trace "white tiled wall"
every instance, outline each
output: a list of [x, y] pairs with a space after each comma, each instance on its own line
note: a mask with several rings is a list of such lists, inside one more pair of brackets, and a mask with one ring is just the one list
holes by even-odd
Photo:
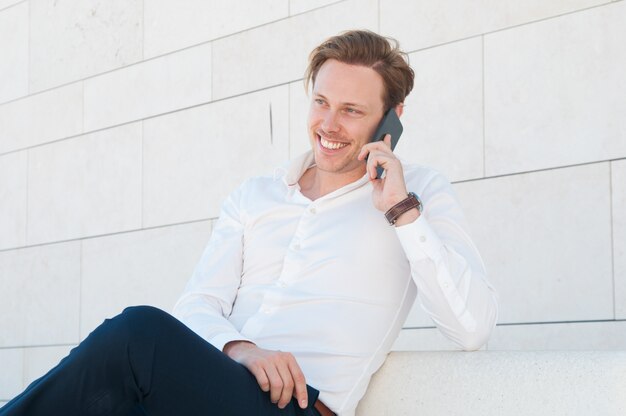
[[[29, 27], [28, 8], [28, 3], [24, 2], [20, 4], [5, 10], [0, 13], [0, 50], [3, 56], [0, 62], [0, 78], [4, 81], [0, 83], [0, 103], [2, 103], [28, 94], [28, 31]], [[10, 83], [5, 81], [10, 79]]]
[[212, 44], [206, 44], [181, 51], [174, 55], [168, 55], [117, 70], [85, 81], [84, 108], [85, 129], [91, 130], [144, 118], [207, 102], [211, 100], [211, 54]]
[[626, 113], [626, 101], [623, 93], [626, 88], [626, 80], [623, 75], [626, 67], [626, 26], [622, 24], [626, 18], [626, 3], [621, 2], [602, 7], [503, 31], [485, 36], [485, 153], [486, 175], [493, 175], [618, 158], [626, 155], [626, 118], [611, 115]]
[[30, 8], [30, 60], [29, 83], [31, 92], [43, 90], [142, 60], [142, 0], [95, 0], [91, 1], [71, 0], [49, 1], [26, 1]]
[[80, 241], [73, 241], [0, 252], [0, 316], [2, 316], [2, 329], [0, 333], [0, 348], [72, 343], [76, 343], [78, 339], [80, 280]]
[[[148, 303], [170, 310], [202, 251], [223, 198], [247, 176], [272, 173], [274, 167], [308, 149], [306, 122], [309, 102], [301, 83], [308, 53], [320, 41], [345, 29], [365, 28], [398, 38], [416, 70], [415, 90], [407, 99], [403, 121], [406, 130], [396, 152], [403, 158], [438, 168], [454, 183], [501, 303], [500, 322], [486, 349], [624, 349], [626, 313], [626, 96], [625, 2], [602, 0], [462, 1], [321, 0], [169, 1], [0, 0], [0, 405], [44, 373], [105, 318], [132, 304]], [[393, 348], [400, 350], [455, 350], [417, 305]]]
[[211, 233], [210, 220], [187, 224], [112, 235], [100, 238], [89, 239], [82, 241], [81, 274], [81, 311], [80, 334], [82, 339], [106, 318], [118, 314], [127, 306], [149, 304], [168, 310], [172, 309], [194, 268]]
[[259, 1], [255, 0], [224, 1], [188, 0], [184, 2], [173, 2], [169, 0], [152, 0], [144, 2], [144, 20], [145, 24], [144, 41], [144, 57], [146, 58], [174, 51], [229, 35], [287, 17], [289, 4], [288, 0]]
[[27, 243], [34, 244], [70, 239], [140, 228], [141, 224], [141, 123], [136, 123], [97, 132], [29, 150], [28, 171], [28, 220]]
[[10, 153], [0, 157], [0, 250], [10, 248], [25, 246], [26, 238], [27, 198], [27, 151], [17, 151], [19, 152]]
[[405, 113], [401, 118], [404, 126], [403, 139], [398, 143], [397, 152], [404, 159], [432, 167], [445, 173], [448, 178], [453, 181], [483, 177], [483, 120], [482, 38], [476, 37], [471, 39], [409, 54], [409, 59], [416, 73], [414, 92], [406, 101]]
[[23, 98], [0, 105], [0, 154], [30, 147], [79, 134], [83, 132], [83, 84], [79, 82]]
[[144, 226], [150, 226], [218, 216], [222, 199], [249, 176], [257, 174], [272, 174], [275, 167], [284, 162], [288, 157], [288, 86], [284, 85], [151, 119], [144, 122], [144, 162], [143, 166], [144, 188]]
[[611, 197], [609, 163], [593, 164], [493, 178], [456, 184], [456, 189], [465, 206], [466, 214], [476, 242], [486, 263], [490, 280], [498, 290], [500, 299], [499, 321], [504, 323], [519, 322], [567, 321], [613, 319], [613, 294], [611, 240]]

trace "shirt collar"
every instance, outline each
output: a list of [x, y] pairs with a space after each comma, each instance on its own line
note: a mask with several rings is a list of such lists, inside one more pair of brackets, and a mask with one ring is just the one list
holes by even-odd
[[[299, 184], [298, 182], [306, 170], [315, 165], [314, 155], [312, 150], [309, 150], [282, 166], [275, 169], [274, 175], [274, 179], [281, 179], [288, 189], [292, 191], [299, 188]], [[367, 173], [357, 180], [338, 189], [325, 196], [324, 198], [335, 197], [367, 184], [369, 180]]]

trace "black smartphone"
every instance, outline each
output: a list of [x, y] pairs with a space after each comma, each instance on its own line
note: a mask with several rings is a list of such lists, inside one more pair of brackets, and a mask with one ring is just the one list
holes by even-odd
[[[391, 135], [391, 150], [393, 151], [403, 131], [403, 127], [396, 113], [394, 108], [389, 109], [383, 117], [372, 138], [371, 142], [382, 141], [387, 133]], [[377, 166], [377, 179], [381, 178], [384, 170], [381, 166]]]

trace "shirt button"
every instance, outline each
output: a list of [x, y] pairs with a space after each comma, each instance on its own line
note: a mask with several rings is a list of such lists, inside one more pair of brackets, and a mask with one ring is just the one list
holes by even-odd
[[426, 237], [424, 236], [420, 236], [419, 238], [420, 242], [424, 242], [426, 241]]
[[311, 207], [309, 210], [310, 213], [312, 214], [316, 214], [317, 212], [316, 208], [315, 207]]
[[286, 282], [282, 281], [278, 281], [278, 286], [282, 288], [288, 287], [287, 286]]
[[300, 250], [300, 244], [297, 244], [297, 243], [293, 245], [293, 249], [296, 250]]

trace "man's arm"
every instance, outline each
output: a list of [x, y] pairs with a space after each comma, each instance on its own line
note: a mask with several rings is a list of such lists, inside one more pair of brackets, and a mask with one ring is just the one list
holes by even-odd
[[202, 257], [184, 291], [174, 308], [174, 315], [203, 338], [234, 360], [245, 366], [256, 378], [263, 391], [270, 392], [271, 400], [281, 408], [285, 407], [294, 395], [302, 408], [306, 408], [308, 399], [305, 378], [293, 355], [284, 352], [264, 350], [258, 347], [250, 340], [237, 331], [227, 318], [230, 314], [240, 285], [243, 267], [243, 225], [240, 218], [240, 200], [245, 184], [227, 198], [223, 205], [219, 218], [214, 227], [211, 238], [203, 253]]
[[[464, 217], [449, 183], [439, 174], [428, 179], [421, 196], [425, 206], [423, 215], [414, 209], [400, 216], [395, 224], [398, 237], [410, 263], [412, 276], [418, 288], [418, 297], [423, 307], [443, 333], [466, 350], [479, 349], [487, 340], [497, 320], [497, 298], [495, 292], [486, 280], [484, 266], [477, 250], [467, 233]], [[384, 142], [371, 143], [364, 146], [359, 158], [363, 160], [368, 153], [367, 171], [372, 179], [374, 205], [384, 213], [407, 196], [407, 188], [401, 163], [390, 150], [387, 138]], [[375, 166], [380, 163], [386, 170], [385, 179], [375, 179]]]

